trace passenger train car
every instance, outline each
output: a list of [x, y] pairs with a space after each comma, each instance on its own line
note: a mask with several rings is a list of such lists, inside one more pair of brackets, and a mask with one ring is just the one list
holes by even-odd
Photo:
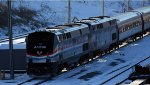
[[27, 72], [29, 75], [42, 76], [54, 76], [60, 73], [63, 68], [70, 69], [68, 68], [73, 67], [89, 61], [93, 59], [95, 55], [102, 54], [108, 52], [112, 49], [119, 47], [119, 43], [120, 44], [127, 39], [132, 38], [130, 39], [135, 39], [138, 37], [142, 37], [145, 32], [150, 29], [150, 7], [147, 7], [135, 10], [121, 14], [115, 17], [101, 16], [95, 17], [91, 17], [88, 19], [83, 19], [80, 21], [70, 24], [60, 25], [53, 27], [47, 27], [43, 30], [32, 33], [28, 35], [26, 39], [27, 59]]

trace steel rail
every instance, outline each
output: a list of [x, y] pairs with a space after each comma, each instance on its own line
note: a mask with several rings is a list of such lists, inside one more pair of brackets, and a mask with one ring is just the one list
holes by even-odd
[[[132, 69], [137, 65], [145, 61], [150, 58], [150, 56], [149, 56], [145, 58], [135, 64], [131, 66], [125, 70], [112, 77], [101, 83], [99, 84], [101, 85], [105, 84], [115, 78], [119, 76], [129, 70]], [[127, 79], [127, 78], [121, 81], [121, 82]]]

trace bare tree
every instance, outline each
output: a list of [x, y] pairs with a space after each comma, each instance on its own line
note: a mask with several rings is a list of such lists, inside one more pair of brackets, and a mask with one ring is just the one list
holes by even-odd
[[118, 10], [114, 12], [121, 13], [128, 11], [128, 9], [131, 10], [133, 10], [133, 8], [131, 4], [131, 0], [129, 0], [128, 8], [129, 7], [127, 10], [127, 5], [128, 1], [126, 0], [122, 0], [124, 1], [117, 1], [117, 2], [119, 6], [120, 8], [121, 6], [121, 10]]

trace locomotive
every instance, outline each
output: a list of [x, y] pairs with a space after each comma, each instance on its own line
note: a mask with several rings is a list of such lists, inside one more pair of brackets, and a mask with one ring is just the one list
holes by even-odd
[[115, 48], [118, 48], [121, 43], [130, 38], [134, 40], [138, 37], [142, 38], [144, 33], [146, 33], [150, 28], [150, 7], [146, 7], [138, 9], [128, 12], [124, 13], [114, 17], [104, 16], [91, 17], [88, 19], [83, 19], [77, 22], [69, 24], [60, 25], [52, 27], [47, 27], [42, 30], [31, 33], [26, 37], [27, 60], [27, 73], [32, 76], [32, 75], [37, 76], [55, 76], [60, 73], [63, 68], [70, 69], [68, 68], [74, 67], [78, 65], [80, 65], [93, 59], [96, 55], [105, 53]]

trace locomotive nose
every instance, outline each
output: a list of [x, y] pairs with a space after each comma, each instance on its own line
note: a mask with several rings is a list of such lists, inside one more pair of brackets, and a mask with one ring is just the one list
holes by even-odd
[[51, 55], [49, 54], [53, 52], [54, 38], [54, 34], [49, 32], [44, 32], [40, 31], [42, 32], [36, 32], [29, 34], [27, 40], [28, 38], [26, 47], [27, 49], [27, 54], [33, 56], [37, 57], [41, 57]]

